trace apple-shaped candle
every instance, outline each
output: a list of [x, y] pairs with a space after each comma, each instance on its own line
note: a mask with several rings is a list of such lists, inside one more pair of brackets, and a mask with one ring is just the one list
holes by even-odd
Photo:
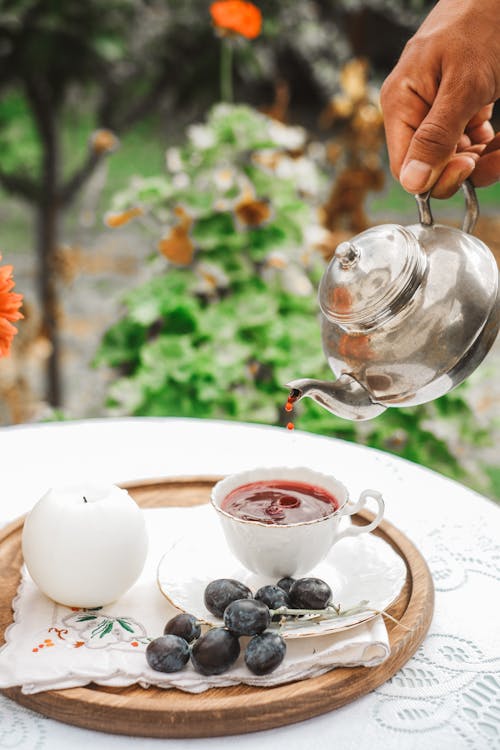
[[78, 487], [50, 489], [35, 505], [25, 520], [22, 539], [24, 561], [33, 580], [46, 595], [58, 603], [71, 607], [90, 608], [106, 605], [117, 599], [133, 585], [142, 571], [146, 558], [148, 542], [144, 518], [141, 510], [126, 490], [113, 486], [82, 485]]

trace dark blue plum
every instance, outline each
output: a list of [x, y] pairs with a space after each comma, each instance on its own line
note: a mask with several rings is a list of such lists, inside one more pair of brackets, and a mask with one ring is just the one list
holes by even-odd
[[298, 609], [325, 609], [331, 600], [332, 592], [327, 583], [320, 579], [319, 578], [303, 578], [296, 580], [290, 588], [289, 597], [291, 607]]
[[190, 651], [188, 643], [182, 638], [176, 635], [168, 634], [159, 637], [151, 641], [146, 648], [146, 659], [150, 667], [157, 671], [169, 673], [179, 671], [184, 667], [189, 659]]
[[295, 581], [297, 579], [295, 579], [291, 577], [283, 577], [278, 581], [276, 585], [280, 588], [284, 590], [288, 595], [289, 592], [291, 587]]
[[226, 607], [232, 602], [239, 599], [246, 599], [252, 598], [252, 593], [250, 589], [238, 580], [221, 578], [223, 579], [217, 579], [209, 583], [206, 588], [204, 594], [204, 601], [205, 605], [210, 612], [218, 618], [222, 618]]
[[187, 613], [182, 613], [171, 618], [166, 624], [164, 630], [164, 635], [169, 634], [176, 635], [182, 638], [187, 642], [190, 643], [201, 635], [201, 629], [199, 621], [192, 615]]
[[191, 650], [191, 660], [195, 670], [204, 675], [215, 675], [220, 674], [228, 670], [234, 663], [237, 659], [240, 653], [240, 646], [238, 638], [228, 630], [224, 628], [217, 627], [209, 630], [195, 642]]
[[[273, 610], [282, 607], [289, 607], [289, 598], [287, 593], [283, 589], [276, 585], [265, 585], [258, 590], [255, 595], [255, 599], [261, 601]], [[275, 620], [280, 620], [280, 614], [275, 614], [272, 619]]]
[[284, 658], [286, 651], [286, 645], [284, 639], [279, 635], [271, 631], [267, 631], [259, 635], [252, 637], [246, 648], [244, 657], [246, 665], [250, 671], [257, 675], [262, 675], [270, 673], [280, 665]]
[[235, 601], [228, 605], [224, 613], [224, 623], [227, 628], [237, 636], [250, 635], [255, 635], [261, 633], [269, 626], [271, 619], [269, 608], [263, 602], [253, 599], [243, 599]]

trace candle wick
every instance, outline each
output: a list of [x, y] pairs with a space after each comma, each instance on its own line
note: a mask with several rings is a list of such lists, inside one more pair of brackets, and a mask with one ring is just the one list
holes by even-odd
[[84, 502], [87, 503], [88, 502], [85, 496], [83, 496]]

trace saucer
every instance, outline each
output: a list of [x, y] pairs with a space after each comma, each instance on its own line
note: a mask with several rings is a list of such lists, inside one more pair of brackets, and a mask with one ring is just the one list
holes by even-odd
[[[372, 619], [391, 606], [400, 594], [406, 579], [406, 564], [389, 544], [370, 532], [360, 537], [343, 539], [333, 546], [327, 557], [308, 573], [306, 577], [317, 577], [327, 582], [333, 592], [332, 601], [346, 611], [367, 600], [366, 607], [353, 614], [319, 622], [303, 620], [284, 624], [279, 631], [284, 638], [311, 637], [340, 632]], [[216, 518], [207, 515], [203, 524], [193, 525], [172, 542], [160, 561], [157, 572], [157, 581], [161, 592], [174, 607], [181, 611], [190, 613], [208, 625], [221, 626], [223, 622], [208, 611], [204, 604], [204, 591], [209, 582], [218, 578], [231, 578], [241, 581], [255, 593], [262, 585], [276, 583], [273, 579], [250, 572], [234, 557], [227, 546], [222, 530]]]

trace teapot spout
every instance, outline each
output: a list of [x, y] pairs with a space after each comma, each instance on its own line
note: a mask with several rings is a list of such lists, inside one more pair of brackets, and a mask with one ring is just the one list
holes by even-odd
[[372, 400], [368, 391], [355, 379], [345, 373], [335, 381], [323, 381], [311, 379], [299, 379], [287, 383], [287, 387], [291, 389], [291, 401], [297, 401], [304, 397], [311, 398], [332, 413], [345, 419], [360, 421], [367, 420], [377, 417], [387, 408], [383, 405]]

